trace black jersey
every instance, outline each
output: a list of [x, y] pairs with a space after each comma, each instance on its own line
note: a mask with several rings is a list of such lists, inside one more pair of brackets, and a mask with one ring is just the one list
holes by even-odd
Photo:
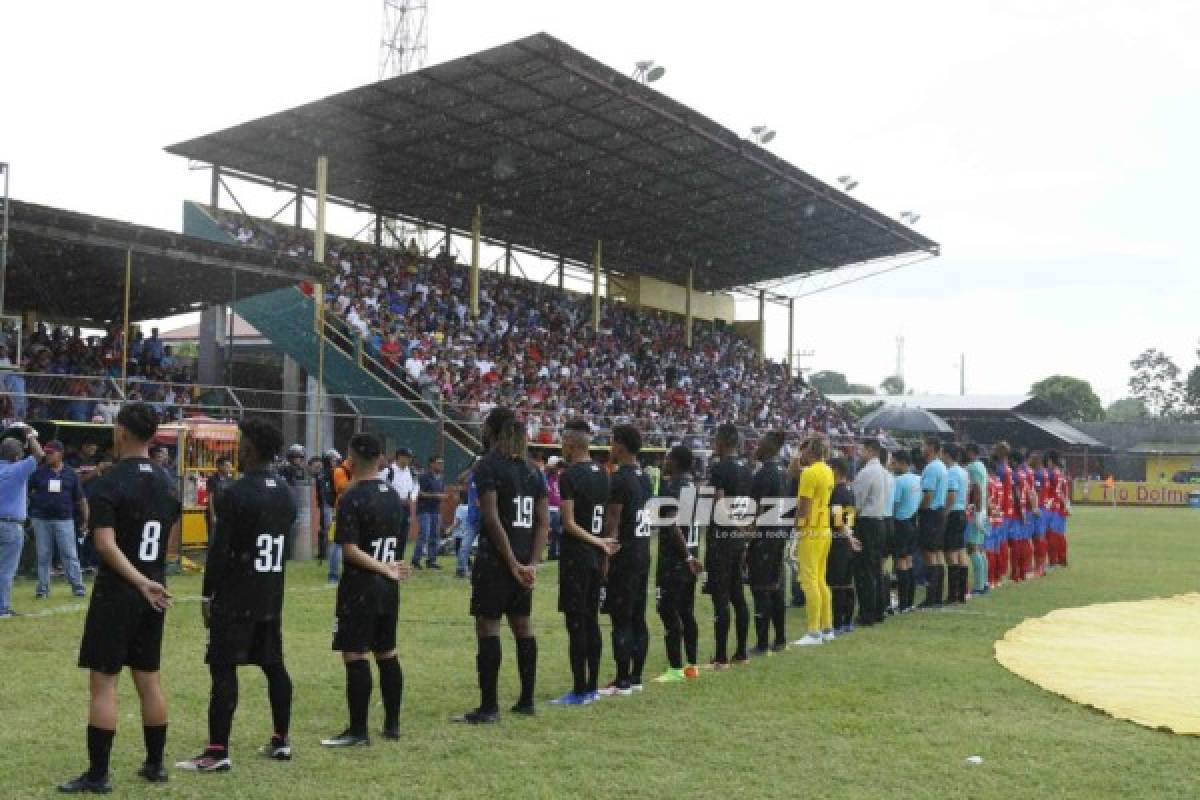
[[[852, 529], [855, 521], [855, 495], [850, 486], [844, 483], [840, 483], [835, 485], [831, 495], [830, 504], [830, 522], [835, 535], [843, 528]], [[844, 533], [850, 533], [847, 529]]]
[[[610, 494], [609, 476], [606, 471], [593, 461], [572, 463], [559, 479], [560, 499], [573, 501], [573, 520], [578, 527], [600, 537], [604, 536], [605, 513]], [[564, 565], [598, 566], [600, 558], [600, 549], [569, 534], [564, 531], [560, 548], [560, 557]]]
[[652, 531], [645, 517], [645, 503], [652, 493], [649, 477], [640, 466], [621, 465], [614, 474], [610, 491], [610, 504], [621, 504], [621, 514], [618, 523], [618, 538], [622, 546], [617, 557], [622, 561], [631, 560], [639, 566], [649, 565], [649, 542]]
[[[728, 516], [732, 518], [746, 514], [749, 506], [748, 499], [751, 495], [753, 480], [752, 474], [742, 459], [727, 457], [717, 461], [711, 469], [709, 482], [713, 489], [722, 493], [724, 500], [724, 506], [728, 511]], [[748, 528], [718, 525], [721, 515], [714, 513], [714, 524], [709, 527], [709, 547], [715, 548], [744, 546]]]
[[[91, 528], [112, 528], [115, 532], [116, 545], [135, 568], [149, 579], [161, 583], [165, 581], [165, 558], [171, 530], [181, 516], [181, 508], [176, 491], [166, 473], [146, 458], [126, 458], [93, 482], [89, 503]], [[126, 586], [125, 581], [114, 573], [106, 563], [101, 563], [96, 580], [96, 592]]]
[[[766, 509], [763, 500], [771, 500], [772, 513], [778, 513], [775, 505], [779, 500], [788, 497], [784, 494], [785, 486], [785, 476], [780, 464], [777, 460], [772, 459], [764, 462], [753, 475], [750, 495], [754, 500], [757, 506], [757, 513], [762, 513]], [[785, 536], [787, 529], [782, 527], [774, 527], [767, 529], [754, 529], [755, 538], [762, 538], [778, 536], [782, 530]]]
[[[361, 480], [345, 490], [338, 500], [335, 541], [340, 545], [353, 544], [367, 555], [387, 564], [396, 562], [402, 519], [402, 503], [398, 495], [386, 482], [376, 479]], [[375, 572], [358, 568], [345, 559], [342, 577], [338, 585], [337, 608], [339, 614], [358, 613], [388, 615], [398, 613], [398, 587], [396, 582]]]
[[238, 481], [226, 481], [216, 501], [217, 523], [210, 541], [202, 592], [203, 596], [211, 598], [213, 618], [259, 621], [278, 619], [282, 612], [284, 589], [284, 547], [291, 534], [297, 511], [289, 489], [282, 477], [273, 472], [264, 470], [247, 473]]
[[[685, 524], [665, 526], [658, 531], [658, 553], [657, 572], [660, 576], [670, 573], [687, 573], [687, 559], [698, 555], [698, 528], [692, 523]], [[673, 476], [663, 483], [661, 496], [674, 498], [678, 500], [685, 489], [694, 488], [694, 482], [690, 473], [677, 477]], [[686, 544], [684, 548], [680, 548], [679, 539], [680, 532]], [[680, 507], [679, 512], [681, 517], [686, 509]]]
[[[495, 492], [499, 519], [506, 534], [515, 557], [520, 563], [528, 565], [533, 561], [533, 539], [536, 507], [539, 500], [547, 496], [545, 477], [525, 459], [511, 459], [492, 449], [481, 459], [475, 473], [477, 491], [480, 498], [490, 491]], [[492, 541], [486, 520], [481, 526], [479, 545], [481, 555], [499, 560], [501, 552]]]

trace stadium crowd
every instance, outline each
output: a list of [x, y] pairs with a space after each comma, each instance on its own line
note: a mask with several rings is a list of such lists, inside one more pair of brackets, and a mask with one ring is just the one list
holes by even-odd
[[[753, 344], [721, 325], [696, 324], [692, 348], [686, 348], [683, 320], [676, 315], [603, 301], [600, 331], [592, 330], [591, 297], [522, 279], [481, 273], [479, 318], [473, 321], [468, 313], [467, 270], [444, 250], [435, 258], [423, 258], [414, 240], [404, 250], [383, 250], [361, 242], [330, 237], [325, 260], [336, 272], [325, 294], [330, 312], [364, 340], [367, 351], [427, 396], [437, 397], [461, 418], [478, 423], [496, 404], [514, 408], [525, 418], [532, 441], [551, 443], [570, 414], [586, 414], [598, 426], [602, 438], [618, 423], [633, 422], [652, 443], [661, 444], [691, 436], [710, 436], [719, 421], [732, 421], [741, 428], [760, 432], [777, 428], [837, 435], [852, 434], [850, 420], [800, 379], [790, 379], [784, 364], [758, 359]], [[227, 212], [217, 212], [220, 224], [240, 242], [298, 256], [312, 256], [309, 234]]]

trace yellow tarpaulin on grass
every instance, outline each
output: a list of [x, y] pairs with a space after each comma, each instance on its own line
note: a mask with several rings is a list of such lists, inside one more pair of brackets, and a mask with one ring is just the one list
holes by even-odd
[[1179, 734], [1200, 735], [1200, 594], [1194, 594], [1057, 610], [1041, 618], [1026, 620], [1009, 631], [995, 646], [996, 659], [1009, 670], [1054, 693], [1148, 727], [1166, 729]]

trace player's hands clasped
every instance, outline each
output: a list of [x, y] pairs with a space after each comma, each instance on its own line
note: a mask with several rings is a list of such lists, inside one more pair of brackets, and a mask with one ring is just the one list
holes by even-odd
[[601, 548], [606, 555], [611, 556], [615, 555], [621, 548], [621, 545], [619, 541], [614, 539], [604, 539]]
[[410, 565], [404, 562], [396, 562], [388, 565], [387, 575], [391, 580], [399, 582], [406, 580], [410, 577], [412, 571]]
[[140, 592], [147, 601], [156, 611], [163, 612], [170, 608], [173, 605], [172, 596], [162, 584], [149, 580], [145, 580], [138, 587]]
[[517, 564], [513, 570], [513, 575], [520, 585], [527, 589], [532, 589], [536, 581], [536, 567], [532, 565], [527, 565]]

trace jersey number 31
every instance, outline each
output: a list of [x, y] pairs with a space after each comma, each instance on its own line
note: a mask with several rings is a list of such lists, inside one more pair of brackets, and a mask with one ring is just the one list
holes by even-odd
[[256, 545], [258, 549], [258, 554], [253, 566], [257, 572], [265, 573], [282, 571], [283, 564], [284, 536], [273, 536], [265, 533], [259, 535], [256, 540]]

